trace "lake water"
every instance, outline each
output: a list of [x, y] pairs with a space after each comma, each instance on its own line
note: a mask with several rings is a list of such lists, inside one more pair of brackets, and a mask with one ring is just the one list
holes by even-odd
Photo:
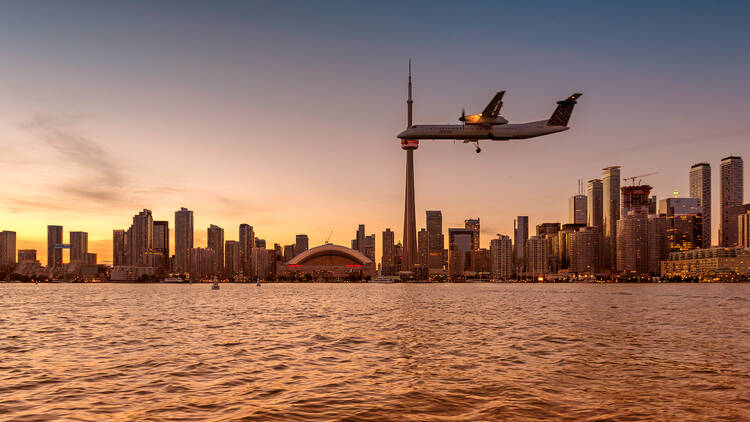
[[425, 285], [308, 284], [224, 285], [216, 292], [207, 285], [67, 284], [0, 284], [0, 419], [25, 420], [340, 420], [448, 420], [750, 420], [750, 284], [613, 285], [573, 284], [453, 284]]

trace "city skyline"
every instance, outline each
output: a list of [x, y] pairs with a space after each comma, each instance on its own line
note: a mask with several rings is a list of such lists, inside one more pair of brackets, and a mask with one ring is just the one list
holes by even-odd
[[[204, 15], [199, 27], [227, 24], [198, 46], [181, 32], [204, 11], [200, 6], [155, 6], [171, 24], [164, 29], [143, 21], [144, 4], [125, 5], [116, 17], [104, 6], [72, 2], [39, 11], [20, 3], [9, 6], [0, 19], [0, 44], [8, 59], [0, 101], [1, 184], [0, 229], [18, 232], [18, 249], [37, 249], [38, 258], [46, 263], [46, 226], [60, 224], [68, 231], [87, 231], [89, 251], [111, 261], [112, 229], [127, 227], [135, 211], [149, 208], [156, 219], [169, 219], [182, 206], [195, 212], [195, 246], [206, 245], [205, 229], [212, 224], [227, 229], [226, 239], [239, 240], [234, 228], [242, 221], [254, 226], [260, 237], [290, 245], [298, 232], [309, 234], [311, 245], [321, 244], [333, 230], [332, 243], [348, 245], [350, 228], [364, 222], [377, 234], [389, 227], [402, 239], [404, 157], [395, 136], [405, 126], [403, 97], [407, 57], [414, 57], [414, 122], [456, 123], [461, 107], [484, 103], [495, 90], [508, 90], [503, 113], [514, 119], [534, 118], [573, 89], [586, 92], [586, 101], [578, 106], [569, 132], [530, 142], [485, 143], [479, 157], [470, 146], [422, 142], [415, 155], [416, 229], [425, 228], [424, 210], [442, 210], [445, 228], [462, 227], [465, 218], [480, 217], [482, 248], [498, 233], [512, 235], [514, 217], [528, 214], [530, 222], [564, 221], [576, 180], [600, 178], [604, 166], [622, 166], [622, 177], [660, 171], [647, 179], [658, 199], [690, 191], [686, 168], [701, 162], [711, 163], [712, 215], [719, 216], [719, 161], [728, 155], [748, 156], [750, 130], [743, 119], [750, 102], [735, 89], [744, 82], [750, 62], [714, 48], [719, 43], [729, 51], [742, 49], [747, 38], [735, 36], [743, 24], [739, 14], [692, 4], [677, 11], [666, 3], [654, 6], [648, 20], [627, 6], [585, 7], [585, 12], [596, 17], [619, 16], [606, 29], [587, 20], [568, 28], [582, 12], [581, 7], [549, 7], [540, 18], [549, 25], [531, 38], [503, 43], [503, 54], [488, 56], [484, 50], [460, 49], [476, 66], [446, 61], [446, 51], [494, 33], [475, 22], [502, 16], [506, 36], [538, 13], [529, 6], [509, 6], [487, 16], [436, 4], [433, 23], [417, 22], [418, 36], [382, 35], [384, 27], [399, 26], [417, 6], [377, 6], [372, 13], [384, 20], [361, 20], [351, 6], [325, 7], [302, 6], [293, 11], [232, 5]], [[290, 112], [305, 131], [279, 137], [277, 127], [287, 125]], [[348, 17], [344, 25], [297, 25], [303, 15], [326, 21]], [[441, 25], [457, 16], [471, 16], [473, 24], [447, 31]], [[263, 50], [261, 40], [274, 35], [280, 54]], [[706, 30], [697, 35], [683, 30], [691, 23]], [[569, 37], [562, 45], [556, 33], [564, 25]], [[93, 27], [103, 35], [98, 39], [83, 37]], [[65, 27], [55, 19], [55, 12], [67, 14]], [[166, 50], [181, 66], [159, 57]], [[130, 33], [132, 23], [141, 23], [142, 33]], [[566, 72], [549, 70], [550, 58]], [[719, 239], [715, 217], [711, 238]], [[635, 23], [641, 28], [636, 38], [630, 34]], [[685, 106], [700, 97], [700, 108]], [[589, 34], [611, 32], [597, 40]], [[170, 226], [170, 245], [176, 245]]]

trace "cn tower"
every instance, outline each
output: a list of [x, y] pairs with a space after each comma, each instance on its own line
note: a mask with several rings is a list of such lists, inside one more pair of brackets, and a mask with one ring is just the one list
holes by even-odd
[[[402, 270], [412, 271], [415, 265], [417, 253], [416, 234], [415, 199], [414, 186], [414, 170], [413, 155], [419, 144], [419, 140], [403, 139], [400, 147], [407, 152], [406, 173], [405, 202], [404, 220], [403, 247], [404, 254], [402, 264]], [[412, 108], [413, 104], [412, 95], [411, 60], [409, 60], [408, 90], [407, 107], [407, 129], [412, 125]]]

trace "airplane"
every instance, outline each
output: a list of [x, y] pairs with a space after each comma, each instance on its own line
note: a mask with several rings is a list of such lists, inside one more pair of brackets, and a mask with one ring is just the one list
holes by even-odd
[[[493, 112], [499, 111], [501, 104], [497, 95], [501, 98], [504, 91], [500, 91], [490, 103], [489, 107], [494, 105], [487, 115], [490, 119], [484, 120], [486, 109], [476, 120], [472, 116], [470, 124], [454, 125], [412, 125], [396, 136], [402, 141], [402, 147], [407, 148], [411, 145], [415, 148], [420, 140], [461, 140], [465, 143], [474, 142], [477, 154], [481, 152], [479, 145], [480, 140], [506, 141], [513, 139], [526, 139], [564, 131], [569, 129], [568, 123], [577, 99], [583, 94], [575, 93], [563, 100], [557, 102], [558, 106], [549, 119], [517, 124], [503, 123], [491, 123], [497, 119], [503, 119]], [[464, 116], [467, 124], [470, 116]]]

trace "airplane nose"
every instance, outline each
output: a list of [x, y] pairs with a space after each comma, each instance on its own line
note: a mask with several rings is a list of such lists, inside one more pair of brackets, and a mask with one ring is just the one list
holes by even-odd
[[408, 129], [403, 131], [397, 135], [397, 138], [402, 139], [406, 138], [406, 135], [408, 131]]

